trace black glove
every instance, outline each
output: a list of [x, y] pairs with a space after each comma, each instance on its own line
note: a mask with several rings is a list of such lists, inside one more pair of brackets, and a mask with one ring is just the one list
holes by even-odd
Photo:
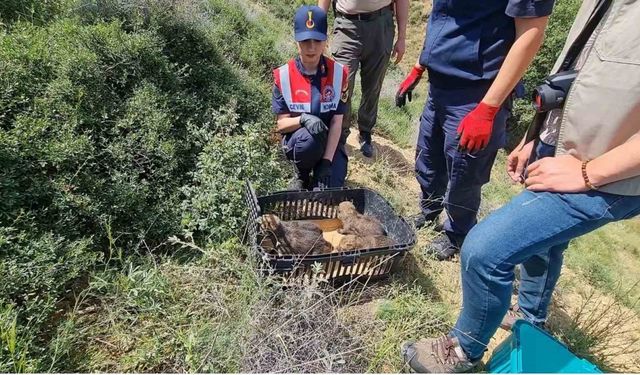
[[300, 125], [308, 130], [311, 135], [317, 140], [321, 142], [326, 142], [328, 130], [328, 128], [321, 119], [316, 116], [309, 114], [303, 113], [300, 117]]
[[316, 182], [317, 187], [323, 189], [330, 187], [331, 167], [332, 163], [329, 159], [322, 159], [316, 167], [314, 173], [314, 178]]

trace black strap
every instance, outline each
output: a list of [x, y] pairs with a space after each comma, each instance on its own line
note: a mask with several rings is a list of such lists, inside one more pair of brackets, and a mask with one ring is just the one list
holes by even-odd
[[575, 61], [583, 49], [590, 37], [591, 37], [597, 26], [604, 17], [612, 1], [613, 0], [599, 0], [586, 25], [572, 44], [568, 50], [566, 55], [560, 67], [559, 72], [568, 70], [573, 68]]
[[[572, 69], [576, 60], [582, 51], [586, 44], [598, 25], [605, 15], [613, 0], [598, 0], [597, 4], [585, 26], [569, 48], [565, 57], [558, 71], [559, 72], [566, 71]], [[525, 145], [534, 139], [536, 146], [539, 139], [538, 137], [546, 119], [548, 112], [536, 112], [525, 136]], [[535, 148], [531, 157], [533, 158], [535, 154]]]

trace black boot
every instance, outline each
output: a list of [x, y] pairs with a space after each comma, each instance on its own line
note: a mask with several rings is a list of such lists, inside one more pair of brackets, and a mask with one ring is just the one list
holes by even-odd
[[464, 240], [464, 237], [456, 235], [449, 233], [443, 233], [436, 237], [430, 245], [430, 246], [427, 250], [428, 253], [435, 255], [437, 259], [441, 261], [450, 259], [456, 254], [460, 252], [460, 249]]
[[360, 132], [359, 137], [360, 149], [362, 153], [365, 157], [371, 158], [373, 155], [373, 150], [371, 133], [364, 132]]

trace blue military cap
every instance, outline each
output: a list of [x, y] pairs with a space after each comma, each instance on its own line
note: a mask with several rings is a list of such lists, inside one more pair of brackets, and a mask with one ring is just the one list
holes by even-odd
[[327, 39], [327, 15], [324, 10], [317, 6], [300, 6], [296, 12], [294, 20], [295, 41], [299, 42], [311, 39], [319, 40], [323, 41]]

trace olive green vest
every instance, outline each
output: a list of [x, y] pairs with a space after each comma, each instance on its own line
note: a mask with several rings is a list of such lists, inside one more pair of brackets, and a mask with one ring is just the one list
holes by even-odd
[[[640, 131], [640, 0], [613, 0], [610, 8], [596, 37], [594, 46], [589, 53], [571, 88], [564, 107], [557, 145], [556, 155], [571, 154], [582, 160], [593, 159], [626, 142]], [[557, 72], [570, 46], [583, 28], [596, 5], [597, 0], [584, 0], [571, 29], [563, 50], [552, 72]], [[610, 193], [624, 195], [640, 195], [640, 175], [602, 186], [599, 190]]]

